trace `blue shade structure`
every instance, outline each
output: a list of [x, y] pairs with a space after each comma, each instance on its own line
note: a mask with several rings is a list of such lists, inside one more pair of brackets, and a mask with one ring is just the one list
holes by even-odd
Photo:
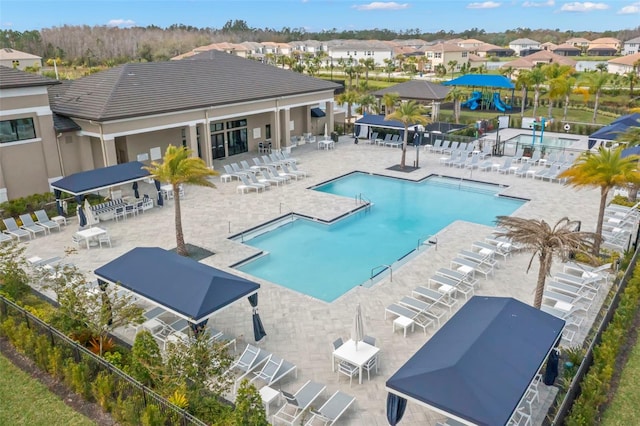
[[116, 165], [77, 173], [67, 176], [52, 183], [51, 186], [54, 190], [59, 190], [74, 195], [79, 195], [94, 192], [112, 187], [134, 182], [148, 178], [150, 174], [147, 170], [143, 169], [144, 164], [136, 161]]
[[387, 391], [410, 402], [420, 404], [464, 424], [489, 425], [506, 425], [536, 375], [559, 339], [565, 325], [565, 321], [511, 298], [474, 296], [421, 348], [385, 383]]

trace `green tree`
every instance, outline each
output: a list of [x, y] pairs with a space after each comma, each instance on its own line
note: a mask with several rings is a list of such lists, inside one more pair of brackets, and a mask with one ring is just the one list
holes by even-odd
[[385, 120], [397, 120], [404, 124], [404, 132], [400, 168], [404, 170], [406, 159], [406, 152], [409, 129], [408, 130], [409, 125], [418, 124], [426, 124], [431, 121], [425, 116], [426, 112], [423, 106], [412, 100], [407, 102], [402, 102], [394, 112], [385, 116]]
[[602, 90], [610, 78], [610, 74], [603, 72], [584, 72], [578, 84], [583, 84], [587, 86], [590, 94], [595, 94], [594, 107], [592, 119], [592, 123], [596, 122], [598, 108], [599, 106], [599, 101]]
[[400, 97], [399, 93], [395, 92], [388, 92], [390, 93], [385, 93], [382, 98], [382, 103], [385, 107], [385, 113], [388, 114], [392, 113], [395, 107], [400, 101]]
[[253, 384], [249, 383], [248, 380], [244, 379], [239, 386], [235, 402], [234, 420], [237, 425], [256, 426], [268, 426], [269, 424], [267, 420], [265, 411], [261, 396]]
[[387, 74], [388, 81], [391, 81], [391, 74], [395, 71], [396, 67], [392, 59], [385, 58], [383, 61], [385, 62], [384, 70]]
[[610, 150], [601, 146], [596, 154], [585, 152], [578, 158], [570, 168], [560, 173], [559, 178], [566, 178], [568, 185], [579, 188], [585, 187], [600, 188], [600, 200], [596, 231], [597, 238], [593, 246], [593, 256], [599, 255], [602, 234], [603, 222], [607, 199], [610, 190], [618, 186], [625, 186], [630, 183], [640, 182], [640, 174], [637, 169], [637, 162], [640, 158], [636, 156], [621, 157], [622, 148]]
[[529, 77], [530, 71], [526, 70], [521, 70], [518, 74], [516, 80], [516, 88], [521, 89], [521, 117], [524, 117], [524, 112], [526, 105], [527, 97], [528, 93], [528, 89], [530, 86], [530, 79]]
[[567, 260], [572, 252], [587, 253], [593, 245], [594, 240], [599, 239], [595, 233], [577, 231], [580, 222], [570, 220], [566, 217], [562, 218], [552, 227], [543, 220], [521, 218], [513, 216], [497, 216], [497, 226], [505, 230], [497, 233], [509, 239], [515, 244], [521, 245], [523, 249], [533, 253], [528, 265], [527, 272], [531, 269], [534, 257], [538, 256], [539, 266], [533, 306], [539, 309], [541, 305], [547, 276], [549, 277], [554, 256], [560, 256], [562, 260]]
[[461, 111], [461, 101], [465, 98], [465, 93], [459, 87], [455, 87], [448, 92], [446, 99], [453, 102], [453, 108], [455, 120], [456, 124], [459, 124], [460, 117]]
[[542, 69], [545, 75], [549, 85], [549, 89], [547, 94], [549, 99], [548, 110], [548, 117], [552, 117], [552, 110], [554, 102], [565, 97], [566, 85], [565, 83], [575, 72], [573, 68], [567, 65], [560, 65], [557, 63], [552, 63], [554, 64], [544, 66]]
[[534, 105], [532, 117], [537, 117], [537, 109], [539, 105], [539, 101], [542, 88], [543, 85], [546, 81], [546, 77], [543, 71], [540, 67], [534, 67], [528, 74], [529, 84], [533, 87], [534, 91]]
[[176, 234], [177, 252], [179, 255], [188, 256], [188, 252], [184, 239], [181, 217], [181, 205], [179, 193], [180, 186], [186, 184], [215, 188], [215, 185], [206, 178], [218, 175], [217, 172], [208, 168], [202, 159], [191, 156], [192, 152], [186, 148], [182, 147], [177, 147], [170, 144], [167, 149], [161, 162], [152, 162], [151, 166], [145, 167], [158, 181], [170, 183], [173, 189], [174, 197], [175, 229]]
[[131, 363], [128, 370], [132, 377], [147, 386], [154, 387], [161, 377], [161, 373], [163, 362], [161, 353], [157, 342], [151, 333], [147, 330], [143, 330], [136, 335], [132, 349]]
[[449, 60], [447, 64], [449, 71], [450, 69], [451, 75], [451, 79], [453, 79], [454, 75], [454, 71], [455, 71], [458, 64], [458, 61], [456, 60]]
[[364, 115], [365, 111], [367, 113], [371, 113], [372, 109], [372, 107], [376, 107], [377, 101], [376, 97], [370, 94], [364, 94], [359, 98], [358, 103], [360, 104], [362, 111], [361, 111]]
[[29, 281], [29, 275], [25, 272], [26, 264], [24, 257], [25, 246], [13, 241], [4, 243], [0, 243], [0, 292], [15, 301], [20, 300], [20, 298], [30, 292]]
[[375, 60], [372, 58], [362, 58], [359, 60], [364, 67], [365, 75], [365, 79], [367, 87], [368, 89], [369, 77], [369, 72], [375, 70]]
[[358, 93], [354, 90], [349, 89], [337, 96], [337, 103], [347, 103], [347, 122], [351, 124], [352, 114], [352, 105], [358, 102], [359, 98]]

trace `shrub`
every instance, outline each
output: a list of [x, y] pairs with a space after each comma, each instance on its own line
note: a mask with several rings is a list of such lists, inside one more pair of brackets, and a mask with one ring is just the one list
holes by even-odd
[[91, 385], [92, 395], [98, 404], [104, 409], [109, 412], [113, 404], [114, 396], [114, 386], [113, 379], [110, 373], [106, 371], [100, 371]]
[[163, 415], [157, 406], [149, 404], [151, 405], [147, 405], [141, 416], [141, 424], [145, 426], [160, 426], [164, 425], [165, 420]]

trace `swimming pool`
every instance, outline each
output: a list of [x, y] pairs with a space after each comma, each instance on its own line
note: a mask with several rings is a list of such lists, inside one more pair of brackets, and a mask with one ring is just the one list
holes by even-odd
[[456, 220], [493, 225], [497, 215], [510, 215], [527, 200], [498, 196], [501, 186], [436, 176], [418, 182], [361, 173], [353, 173], [314, 188], [314, 190], [354, 199], [361, 195], [362, 199], [370, 201], [371, 205], [329, 224], [292, 215], [282, 220], [232, 238], [269, 253], [237, 266], [237, 269], [327, 302], [333, 301], [354, 287], [369, 282], [372, 275], [383, 269], [382, 265], [391, 265], [413, 252], [424, 241]]

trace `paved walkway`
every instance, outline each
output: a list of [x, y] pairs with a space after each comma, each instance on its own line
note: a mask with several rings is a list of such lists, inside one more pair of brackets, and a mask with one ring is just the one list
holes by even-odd
[[[430, 338], [432, 330], [425, 335], [418, 329], [404, 338], [400, 331], [392, 332], [392, 319], [384, 320], [384, 307], [410, 293], [416, 285], [425, 284], [438, 268], [446, 267], [459, 250], [469, 248], [472, 242], [482, 239], [492, 231], [491, 227], [464, 222], [456, 222], [439, 232], [437, 248], [426, 249], [414, 259], [393, 272], [393, 282], [386, 278], [370, 288], [357, 287], [332, 303], [326, 303], [262, 280], [260, 294], [260, 312], [268, 336], [258, 345], [298, 365], [298, 377], [285, 378], [278, 386], [293, 392], [309, 379], [326, 384], [327, 388], [318, 406], [339, 388], [357, 398], [355, 405], [344, 416], [342, 425], [386, 425], [385, 404], [386, 400], [385, 381]], [[299, 168], [311, 174], [308, 178], [261, 193], [240, 194], [236, 192], [237, 182], [217, 183], [217, 189], [187, 187], [182, 212], [185, 241], [215, 251], [215, 256], [204, 259], [203, 263], [223, 269], [247, 256], [253, 249], [227, 239], [231, 235], [291, 211], [323, 218], [328, 220], [353, 208], [355, 201], [307, 190], [310, 186], [355, 170], [419, 180], [432, 173], [503, 184], [503, 193], [532, 200], [515, 211], [517, 216], [544, 219], [552, 223], [565, 216], [582, 222], [582, 230], [595, 229], [599, 196], [598, 190], [575, 190], [559, 184], [491, 172], [444, 167], [437, 162], [441, 155], [420, 151], [420, 168], [410, 173], [394, 172], [386, 169], [400, 161], [400, 149], [352, 143], [352, 138], [343, 137], [334, 150], [317, 150], [313, 144], [296, 147], [291, 153], [300, 160]], [[137, 246], [156, 246], [168, 249], [175, 247], [173, 202], [169, 200], [164, 208], [155, 208], [127, 221], [100, 223], [110, 232], [113, 248], [79, 249], [68, 257], [82, 270], [89, 272]], [[381, 351], [379, 373], [362, 383], [350, 386], [346, 378], [331, 372], [331, 342], [338, 337], [349, 338], [355, 307], [359, 302], [362, 306], [366, 334], [376, 337]], [[518, 254], [505, 261], [500, 261], [494, 277], [481, 280], [477, 295], [509, 296], [532, 304], [537, 272], [537, 260], [533, 263], [531, 273], [525, 273], [531, 254]], [[211, 320], [218, 329], [238, 337], [238, 353], [253, 340], [250, 303], [239, 302], [222, 311]], [[71, 245], [71, 234], [77, 230], [77, 221], [72, 220], [62, 232], [39, 238], [27, 244], [27, 256], [61, 256]], [[414, 403], [409, 403], [402, 425], [431, 425], [444, 417]], [[501, 131], [501, 139], [527, 131], [510, 129]], [[407, 152], [407, 164], [413, 164], [415, 151], [411, 146]], [[142, 184], [141, 193], [153, 193], [153, 187]], [[255, 155], [246, 153], [231, 160], [249, 159]], [[581, 138], [576, 147], [586, 146], [586, 138]], [[222, 169], [222, 163], [215, 162], [216, 169]]]

